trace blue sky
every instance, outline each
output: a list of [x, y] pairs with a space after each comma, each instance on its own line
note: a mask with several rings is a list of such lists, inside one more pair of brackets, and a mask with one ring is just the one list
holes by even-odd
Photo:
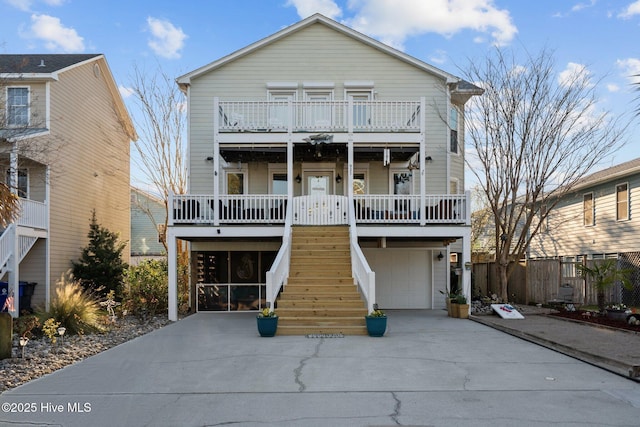
[[[125, 95], [134, 65], [151, 70], [158, 62], [168, 74], [178, 76], [206, 64], [269, 35], [318, 11], [327, 16], [453, 74], [460, 74], [470, 60], [479, 59], [497, 44], [537, 53], [544, 47], [554, 50], [558, 72], [578, 67], [586, 67], [591, 74], [601, 101], [599, 107], [616, 115], [629, 114], [640, 105], [633, 90], [631, 75], [640, 74], [640, 0], [295, 0], [120, 0], [98, 1], [76, 0], [0, 0], [0, 53], [104, 53], [117, 82]], [[640, 117], [629, 133], [629, 146], [604, 162], [605, 167], [640, 156]]]

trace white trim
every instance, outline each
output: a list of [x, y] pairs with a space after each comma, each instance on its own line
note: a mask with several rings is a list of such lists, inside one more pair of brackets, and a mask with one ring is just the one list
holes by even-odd
[[296, 82], [268, 82], [267, 81], [266, 86], [268, 90], [294, 90], [294, 91], [298, 89], [298, 83]]
[[344, 84], [345, 89], [373, 89], [375, 85], [374, 86], [374, 81], [345, 81]]
[[[6, 114], [6, 122], [7, 128], [13, 129], [23, 127], [29, 127], [32, 121], [31, 118], [31, 93], [32, 91], [30, 85], [12, 85], [10, 84], [6, 86], [5, 95], [5, 103], [4, 110]], [[9, 109], [10, 109], [9, 100], [9, 89], [27, 89], [27, 101], [26, 105], [27, 111], [27, 124], [10, 124], [9, 121], [10, 114]]]
[[[278, 174], [284, 174], [287, 178], [287, 184], [290, 178], [287, 172], [287, 163], [268, 163], [268, 180], [269, 178], [268, 187], [268, 193], [273, 195], [273, 175]], [[287, 192], [283, 193], [287, 195]]]
[[303, 82], [301, 86], [305, 89], [323, 89], [325, 90], [334, 89], [336, 83], [332, 82]]

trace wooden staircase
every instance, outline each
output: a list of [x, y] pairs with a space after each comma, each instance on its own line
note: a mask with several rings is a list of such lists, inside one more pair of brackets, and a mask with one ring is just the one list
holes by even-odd
[[279, 317], [277, 335], [335, 334], [354, 335], [367, 335], [364, 317], [367, 313], [366, 305], [359, 292], [352, 276], [349, 234], [349, 226], [299, 226], [292, 229], [292, 240], [290, 270], [287, 284], [276, 302], [276, 310]]

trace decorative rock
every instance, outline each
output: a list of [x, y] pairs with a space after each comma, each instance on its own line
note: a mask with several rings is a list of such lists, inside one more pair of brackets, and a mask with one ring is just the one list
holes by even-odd
[[107, 333], [76, 336], [69, 336], [65, 335], [63, 343], [59, 341], [52, 346], [47, 338], [31, 339], [25, 348], [25, 358], [21, 359], [21, 350], [18, 343], [18, 336], [14, 333], [12, 357], [0, 361], [0, 392], [10, 389], [69, 365], [105, 350], [162, 327], [169, 323], [167, 317], [156, 317], [149, 320], [145, 323], [141, 323], [134, 316], [118, 320]]

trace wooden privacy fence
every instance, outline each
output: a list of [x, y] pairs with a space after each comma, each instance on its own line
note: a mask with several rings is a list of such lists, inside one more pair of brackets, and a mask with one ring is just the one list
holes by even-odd
[[[596, 291], [589, 281], [579, 276], [576, 267], [579, 262], [573, 261], [565, 261], [558, 259], [529, 260], [517, 263], [513, 266], [514, 270], [509, 279], [508, 288], [509, 301], [520, 304], [539, 303], [544, 303], [556, 297], [561, 284], [569, 284], [574, 287], [575, 300], [587, 305], [597, 305]], [[623, 289], [620, 284], [613, 287], [605, 293], [605, 302], [625, 303], [630, 306], [640, 306], [640, 253], [623, 253], [618, 259], [619, 268], [629, 269], [633, 271], [631, 279], [634, 286], [632, 290]], [[495, 262], [473, 263], [472, 288], [472, 294], [486, 296], [493, 294], [501, 295], [498, 288], [498, 274]], [[591, 266], [599, 260], [586, 260], [587, 265]]]

